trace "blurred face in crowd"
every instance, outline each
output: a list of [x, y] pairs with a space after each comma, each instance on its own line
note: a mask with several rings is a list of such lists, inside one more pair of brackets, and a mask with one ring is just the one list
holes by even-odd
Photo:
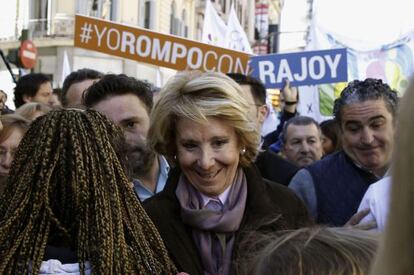
[[128, 163], [129, 163], [131, 167], [129, 167], [134, 176], [142, 175], [148, 172], [154, 162], [155, 154], [147, 147], [147, 136], [150, 122], [149, 115], [144, 103], [134, 94], [124, 94], [126, 95], [113, 96], [101, 101], [92, 108], [102, 113], [112, 120], [123, 129], [126, 139]]
[[260, 131], [268, 113], [268, 110], [266, 105], [260, 105], [255, 102], [253, 95], [251, 91], [251, 86], [249, 85], [240, 85], [244, 93], [243, 93], [245, 97], [249, 104], [249, 109], [251, 117], [254, 118], [254, 119], [257, 124], [259, 132]]
[[391, 158], [394, 141], [394, 123], [392, 113], [387, 109], [385, 101], [382, 98], [377, 100], [370, 100], [354, 103], [343, 107], [341, 111], [342, 120], [341, 125], [343, 143], [343, 147], [348, 156], [356, 163], [369, 170], [379, 176], [383, 176], [388, 168]]
[[334, 152], [335, 150], [335, 148], [333, 142], [330, 138], [326, 136], [322, 133], [321, 136], [322, 147], [324, 155], [326, 155]]
[[52, 97], [51, 100], [51, 106], [56, 107], [60, 107], [61, 105], [60, 99], [59, 98], [57, 94], [53, 93], [51, 97]]
[[18, 128], [12, 128], [10, 135], [6, 138], [0, 144], [0, 177], [4, 178], [8, 175], [11, 164], [14, 158], [14, 155], [20, 142], [23, 137], [24, 134], [22, 130]]
[[314, 124], [304, 125], [298, 125], [290, 124], [287, 129], [286, 133], [285, 142], [283, 146], [282, 151], [285, 156], [288, 160], [294, 164], [299, 167], [303, 167], [308, 165], [316, 161], [321, 159], [323, 153], [321, 144], [320, 133], [318, 129]]
[[29, 102], [36, 102], [45, 104], [50, 105], [52, 105], [53, 102], [52, 95], [53, 90], [50, 82], [46, 82], [42, 84], [41, 84], [37, 92], [33, 97], [31, 96], [23, 95], [23, 99], [26, 103]]
[[82, 105], [82, 100], [83, 92], [88, 88], [95, 82], [99, 80], [100, 79], [86, 79], [86, 80], [72, 84], [67, 91], [66, 96], [67, 105], [70, 106], [78, 106]]
[[211, 196], [217, 196], [224, 192], [233, 182], [239, 162], [240, 155], [240, 148], [235, 130], [227, 123], [219, 119], [210, 117], [207, 123], [201, 124], [185, 118], [180, 118], [177, 123], [176, 136], [177, 157], [179, 165], [187, 179], [197, 190], [206, 195]]

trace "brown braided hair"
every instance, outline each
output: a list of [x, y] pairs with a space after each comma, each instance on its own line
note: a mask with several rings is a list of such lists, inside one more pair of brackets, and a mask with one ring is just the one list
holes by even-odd
[[70, 109], [52, 111], [34, 121], [19, 146], [10, 173], [5, 192], [0, 199], [0, 274], [38, 274], [43, 258], [46, 246], [55, 240], [63, 240], [66, 246], [76, 251], [81, 273], [85, 274], [85, 261], [91, 262], [93, 274], [176, 274], [177, 272], [155, 227], [145, 212], [129, 184], [121, 163], [118, 159], [123, 138], [120, 129], [98, 112], [91, 110], [85, 111]]

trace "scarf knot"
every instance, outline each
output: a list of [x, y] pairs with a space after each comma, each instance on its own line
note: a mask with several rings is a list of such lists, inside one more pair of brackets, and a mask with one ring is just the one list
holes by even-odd
[[181, 216], [183, 223], [191, 227], [194, 240], [200, 253], [205, 275], [226, 275], [230, 273], [232, 251], [235, 238], [235, 232], [239, 229], [245, 209], [247, 196], [247, 181], [243, 170], [239, 168], [230, 189], [226, 202], [220, 206], [214, 206], [218, 209], [212, 209], [212, 207], [204, 207], [201, 195], [187, 179], [184, 175], [180, 176], [176, 192], [177, 197], [181, 207]]

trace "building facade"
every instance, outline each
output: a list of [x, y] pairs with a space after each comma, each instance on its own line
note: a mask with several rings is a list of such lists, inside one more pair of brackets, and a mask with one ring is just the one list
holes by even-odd
[[[151, 83], [157, 86], [162, 86], [175, 71], [117, 57], [86, 50], [74, 47], [74, 24], [75, 14], [96, 17], [124, 24], [140, 27], [167, 34], [172, 34], [194, 40], [200, 41], [202, 32], [205, 4], [205, 0], [47, 0], [9, 0], [0, 13], [7, 23], [0, 27], [0, 47], [7, 56], [9, 50], [18, 48], [20, 44], [19, 38], [23, 29], [28, 29], [29, 37], [37, 47], [38, 53], [38, 59], [33, 71], [48, 74], [53, 80], [54, 87], [61, 87], [65, 75], [63, 71], [63, 64], [66, 56], [72, 71], [83, 68], [92, 68], [105, 73], [123, 73]], [[254, 45], [255, 37], [255, 4], [256, 0], [213, 0], [213, 5], [226, 23], [230, 8], [233, 4], [239, 20], [246, 31], [249, 41]], [[7, 75], [6, 67], [1, 61], [0, 67], [1, 75]]]

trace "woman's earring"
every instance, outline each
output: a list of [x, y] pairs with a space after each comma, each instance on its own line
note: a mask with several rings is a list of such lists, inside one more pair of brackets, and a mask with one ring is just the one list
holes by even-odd
[[245, 154], [246, 150], [246, 148], [242, 148], [240, 151], [240, 154], [243, 155]]

